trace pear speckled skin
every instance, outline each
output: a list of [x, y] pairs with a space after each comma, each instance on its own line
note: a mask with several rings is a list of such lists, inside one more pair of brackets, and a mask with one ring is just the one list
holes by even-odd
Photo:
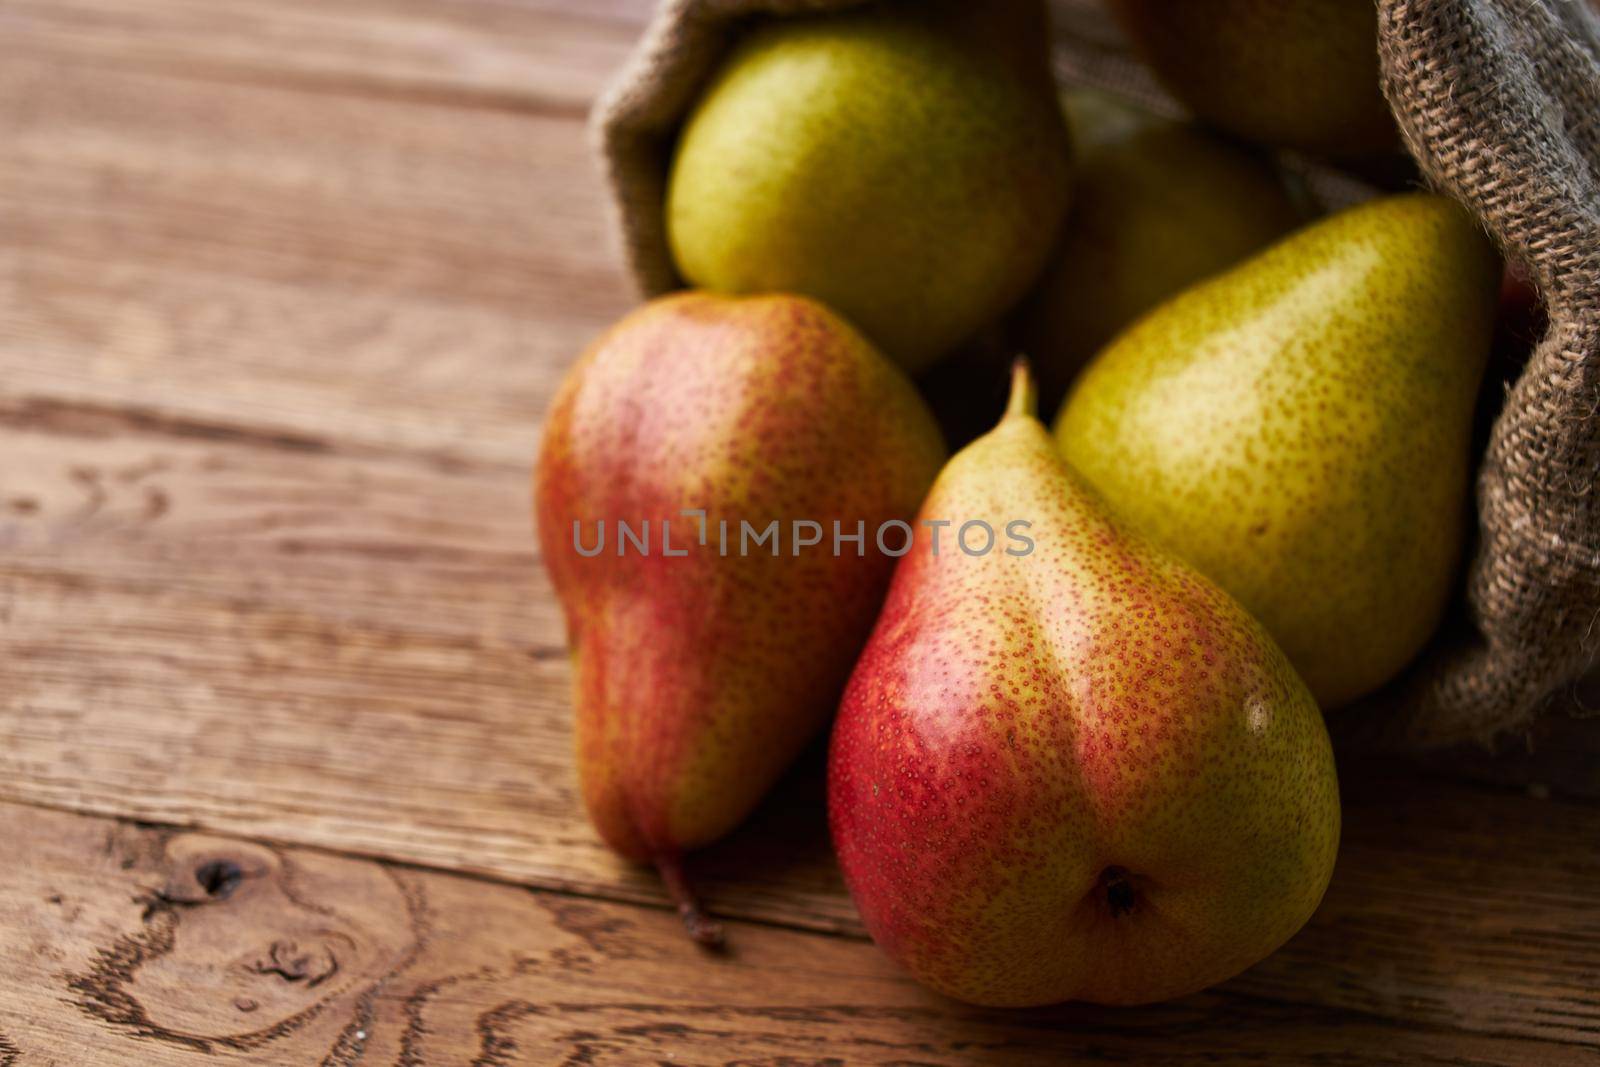
[[1076, 90], [1063, 96], [1077, 156], [1073, 201], [1052, 261], [1030, 299], [1025, 317], [1026, 349], [1037, 378], [1044, 410], [1054, 411], [1074, 377], [1097, 351], [1140, 315], [1190, 285], [1234, 265], [1294, 229], [1302, 219], [1281, 176], [1265, 157], [1193, 124], [1152, 116], [1093, 90]]
[[830, 826], [845, 878], [872, 938], [915, 977], [950, 996], [988, 1006], [1028, 1006], [1071, 1000], [1128, 1005], [1179, 996], [1226, 979], [1267, 955], [1300, 928], [1319, 903], [1332, 871], [1340, 829], [1337, 784], [1329, 738], [1312, 697], [1261, 627], [1214, 584], [1123, 528], [1064, 462], [1020, 387], [1001, 425], [951, 459], [924, 503], [920, 519], [1030, 521], [1031, 554], [967, 556], [947, 541], [935, 556], [925, 538], [899, 565], [883, 611], [846, 691], [832, 737], [829, 773]]
[[1336, 158], [1357, 159], [1399, 151], [1399, 135], [1379, 87], [1376, 4], [1371, 0], [1108, 0], [1109, 6], [1135, 46], [1169, 90], [1201, 118], [1247, 140]]
[[1326, 709], [1374, 690], [1408, 663], [1436, 628], [1454, 579], [1466, 527], [1472, 414], [1490, 343], [1499, 268], [1493, 248], [1462, 209], [1437, 195], [1414, 194], [1372, 201], [1324, 220], [1152, 312], [1100, 354], [1079, 379], [1055, 426], [1062, 452], [1124, 518], [1230, 590], [1276, 638]]
[[841, 14], [776, 19], [750, 32], [724, 63], [686, 123], [673, 164], [666, 207], [669, 240], [678, 270], [692, 285], [723, 292], [787, 291], [812, 295], [840, 313], [910, 371], [919, 370], [1013, 307], [1043, 265], [1068, 200], [1070, 147], [1049, 80], [1040, 0], [1012, 0], [972, 5], [942, 2], [875, 4]]
[[[904, 375], [839, 318], [811, 300], [787, 296], [733, 297], [688, 293], [661, 298], [630, 314], [594, 343], [570, 371], [548, 415], [534, 486], [541, 552], [565, 612], [575, 668], [576, 735], [583, 796], [595, 826], [608, 844], [630, 859], [660, 861], [718, 838], [741, 821], [805, 743], [825, 724], [881, 601], [894, 561], [875, 550], [872, 533], [880, 522], [911, 517], [945, 455], [936, 425]], [[797, 519], [867, 525], [866, 553], [831, 554], [829, 542], [793, 555], [787, 525]], [[739, 557], [740, 519], [759, 529], [775, 518], [783, 524], [780, 556], [758, 546]], [[651, 554], [617, 554], [615, 522], [650, 520]], [[586, 559], [573, 548], [573, 521], [582, 522], [583, 544], [592, 547], [600, 518], [612, 535], [601, 555]], [[698, 519], [679, 516], [684, 508], [706, 508], [708, 545], [700, 546]], [[670, 520], [671, 547], [685, 556], [661, 553], [660, 520]], [[730, 555], [720, 556], [718, 522], [730, 523]]]

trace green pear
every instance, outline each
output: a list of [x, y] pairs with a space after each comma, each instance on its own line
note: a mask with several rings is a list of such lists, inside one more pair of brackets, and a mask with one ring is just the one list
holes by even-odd
[[541, 553], [565, 613], [573, 659], [577, 758], [583, 798], [601, 838], [626, 858], [657, 864], [695, 937], [713, 941], [717, 931], [700, 915], [681, 873], [682, 854], [719, 838], [742, 820], [806, 743], [826, 723], [881, 602], [894, 562], [875, 533], [886, 522], [910, 519], [945, 455], [937, 427], [905, 375], [837, 316], [813, 301], [791, 296], [736, 297], [689, 293], [659, 299], [632, 313], [595, 342], [569, 372], [546, 419], [534, 491]]
[[1302, 216], [1276, 168], [1264, 157], [1191, 124], [1152, 116], [1099, 92], [1079, 90], [1063, 95], [1077, 157], [1073, 201], [1053, 260], [1031, 298], [1024, 319], [1025, 349], [1032, 361], [1046, 408], [1053, 411], [1074, 376], [1116, 333], [1167, 297], [1242, 260], [1297, 227]]
[[669, 241], [678, 270], [692, 285], [723, 292], [789, 291], [820, 299], [853, 323], [907, 369], [920, 370], [1019, 301], [1045, 260], [1068, 201], [1069, 144], [1046, 67], [1044, 17], [1038, 0], [975, 5], [942, 2], [877, 4], [836, 14], [769, 20], [749, 32], [722, 64], [685, 123], [671, 171], [666, 207]]
[[[984, 1005], [1024, 1007], [1069, 999], [1128, 1005], [1184, 995], [1230, 977], [1269, 954], [1298, 930], [1315, 910], [1332, 875], [1340, 821], [1335, 765], [1325, 725], [1309, 692], [1261, 625], [1215, 584], [1122, 526], [1059, 454], [1036, 414], [1026, 370], [1018, 370], [1008, 411], [998, 427], [957, 454], [938, 477], [919, 515], [919, 543], [900, 561], [882, 613], [845, 692], [830, 744], [829, 823], [845, 879], [874, 941], [919, 979], [950, 996]], [[987, 541], [978, 521], [998, 532], [991, 551], [981, 552]]]
[[1339, 705], [1372, 691], [1402, 669], [1434, 631], [1452, 586], [1466, 528], [1472, 414], [1490, 343], [1499, 273], [1495, 251], [1464, 210], [1440, 196], [1416, 194], [1378, 199], [1334, 215], [1156, 309], [1115, 341], [1082, 373], [1054, 428], [1064, 455], [1124, 517], [1232, 592], [1275, 636], [1325, 708]]
[[1379, 87], [1376, 6], [1373, 0], [1152, 0], [1107, 0], [1110, 7], [1136, 47], [1168, 89], [1200, 117], [1249, 140], [1330, 157], [1351, 159], [1396, 152], [1399, 146], [1398, 132]]

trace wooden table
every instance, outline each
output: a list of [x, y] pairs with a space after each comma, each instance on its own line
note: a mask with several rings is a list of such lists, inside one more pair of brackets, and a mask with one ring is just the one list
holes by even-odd
[[1144, 1010], [977, 1011], [919, 989], [867, 943], [828, 855], [814, 752], [746, 830], [696, 861], [711, 908], [731, 919], [729, 952], [707, 956], [686, 941], [652, 877], [614, 860], [588, 830], [574, 792], [562, 630], [529, 533], [527, 474], [541, 415], [565, 364], [632, 300], [610, 242], [583, 125], [587, 104], [640, 30], [643, 0], [0, 0], [0, 841], [0, 1065], [243, 1062], [282, 1064], [1041, 1064], [1080, 1060], [1156, 1062], [1594, 1064], [1600, 1041], [1600, 807], [1388, 768], [1345, 766], [1347, 836], [1330, 895], [1310, 926], [1275, 956], [1218, 990]]

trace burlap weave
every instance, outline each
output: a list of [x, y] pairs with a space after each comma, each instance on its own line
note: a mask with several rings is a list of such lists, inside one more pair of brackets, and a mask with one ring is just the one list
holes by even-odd
[[[1494, 428], [1477, 480], [1478, 540], [1458, 617], [1411, 670], [1376, 701], [1388, 739], [1423, 748], [1494, 737], [1526, 727], [1550, 693], [1579, 677], [1600, 648], [1600, 351], [1600, 21], [1582, 0], [1378, 0], [1384, 89], [1414, 157], [1429, 181], [1471, 208], [1507, 252], [1528, 266], [1548, 304], [1551, 327], [1512, 389]], [[595, 106], [592, 125], [628, 267], [644, 295], [680, 287], [664, 235], [663, 203], [674, 138], [683, 118], [740, 25], [754, 19], [849, 7], [861, 0], [661, 0], [640, 45]], [[1074, 26], [1083, 24], [1083, 0], [1058, 0]], [[1100, 69], [1092, 60], [1057, 64], [1068, 72]]]
[[1430, 182], [1471, 208], [1507, 253], [1529, 266], [1550, 311], [1550, 328], [1512, 388], [1495, 426], [1477, 478], [1478, 543], [1467, 577], [1467, 605], [1472, 633], [1439, 642], [1403, 686], [1398, 723], [1410, 741], [1426, 747], [1471, 738], [1483, 740], [1525, 726], [1553, 690], [1578, 678], [1600, 647], [1600, 374], [1600, 19], [1583, 0], [1380, 0], [1379, 43], [1384, 90], [1411, 151]]

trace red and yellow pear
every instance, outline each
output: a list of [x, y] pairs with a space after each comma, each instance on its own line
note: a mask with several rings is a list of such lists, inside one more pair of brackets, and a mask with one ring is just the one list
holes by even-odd
[[[1009, 408], [998, 427], [954, 456], [938, 478], [918, 517], [919, 542], [898, 566], [886, 604], [848, 686], [832, 736], [829, 773], [830, 823], [846, 882], [874, 940], [918, 979], [951, 996], [985, 1006], [1025, 1006], [1072, 1000], [1124, 1005], [1180, 996], [1226, 979], [1266, 956], [1296, 932], [1314, 911], [1331, 876], [1339, 833], [1338, 791], [1329, 737], [1313, 698], [1264, 629], [1215, 584], [1120, 525], [1060, 456], [1037, 417], [1026, 371], [1018, 369]], [[949, 534], [977, 521], [1024, 536], [974, 555]]]
[[[884, 522], [910, 519], [945, 455], [938, 429], [908, 380], [849, 325], [818, 303], [793, 296], [730, 297], [690, 292], [658, 299], [626, 317], [597, 341], [570, 370], [548, 416], [534, 485], [541, 551], [565, 613], [573, 658], [577, 748], [583, 798], [602, 839], [625, 857], [659, 866], [697, 939], [716, 939], [683, 885], [680, 856], [725, 834], [743, 819], [830, 714], [882, 599], [893, 564], [875, 535]], [[891, 528], [888, 552], [901, 544]]]

